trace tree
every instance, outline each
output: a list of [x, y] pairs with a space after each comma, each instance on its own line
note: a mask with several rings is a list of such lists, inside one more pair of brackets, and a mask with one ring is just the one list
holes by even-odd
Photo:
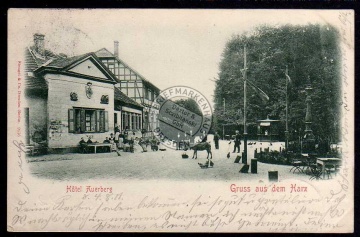
[[173, 102], [180, 106], [198, 115], [202, 116], [202, 113], [198, 105], [195, 101], [196, 100], [190, 99], [178, 99]]
[[[306, 107], [304, 89], [309, 78], [313, 88], [312, 95], [312, 110], [317, 112], [313, 119], [312, 129], [315, 135], [323, 139], [330, 139], [337, 142], [339, 138], [340, 110], [340, 62], [339, 33], [335, 28], [329, 25], [316, 25], [310, 24], [305, 26], [298, 26], [286, 25], [279, 27], [272, 27], [263, 25], [246, 34], [233, 36], [227, 43], [223, 52], [214, 94], [215, 109], [214, 114], [217, 118], [218, 128], [227, 123], [225, 118], [243, 124], [242, 118], [234, 118], [235, 113], [243, 108], [243, 76], [241, 70], [243, 66], [243, 46], [247, 45], [247, 79], [267, 93], [270, 99], [266, 104], [251, 90], [247, 90], [247, 121], [250, 126], [260, 119], [264, 119], [268, 114], [271, 118], [279, 119], [285, 123], [285, 99], [286, 93], [284, 68], [288, 65], [288, 72], [292, 82], [288, 88], [289, 108], [289, 124], [290, 132], [304, 130], [304, 122]], [[226, 114], [222, 113], [223, 109], [222, 102], [224, 98], [226, 102]]]

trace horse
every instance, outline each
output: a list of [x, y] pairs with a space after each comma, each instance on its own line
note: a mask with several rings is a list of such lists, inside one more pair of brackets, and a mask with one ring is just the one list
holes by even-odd
[[194, 159], [194, 156], [196, 160], [197, 158], [197, 151], [201, 151], [206, 150], [207, 152], [207, 158], [208, 158], [210, 153], [211, 157], [210, 159], [212, 159], [212, 156], [211, 147], [210, 143], [206, 142], [200, 142], [202, 143], [195, 144], [192, 148], [194, 151], [192, 159]]

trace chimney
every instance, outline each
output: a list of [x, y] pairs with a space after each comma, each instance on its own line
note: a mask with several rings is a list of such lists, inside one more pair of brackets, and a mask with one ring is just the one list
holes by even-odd
[[43, 56], [45, 56], [45, 50], [44, 39], [45, 35], [37, 33], [35, 34], [34, 35], [34, 39], [35, 49], [37, 53]]
[[117, 58], [119, 55], [119, 48], [118, 50], [119, 42], [118, 41], [114, 41], [114, 54]]

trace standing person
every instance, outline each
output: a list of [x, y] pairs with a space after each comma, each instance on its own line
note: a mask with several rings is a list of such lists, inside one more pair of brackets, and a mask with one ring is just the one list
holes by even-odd
[[203, 134], [201, 142], [207, 142], [207, 135], [204, 131]]
[[114, 139], [114, 135], [115, 134], [111, 133], [109, 138], [107, 139], [109, 140], [111, 145], [112, 145], [111, 148], [110, 152], [115, 151], [116, 151], [115, 142], [114, 141], [115, 137]]
[[130, 135], [128, 135], [129, 139], [128, 141], [130, 146], [130, 152], [134, 153], [134, 149], [135, 137], [135, 132], [130, 132]]
[[220, 136], [219, 136], [218, 132], [215, 132], [214, 138], [215, 148], [215, 149], [219, 149], [219, 140]]
[[240, 153], [240, 152], [241, 136], [242, 135], [240, 135], [238, 130], [236, 130], [236, 132], [234, 142], [234, 148], [233, 153], [235, 153], [237, 147], [238, 152], [236, 153]]
[[114, 142], [114, 135], [115, 134], [111, 133], [109, 138], [108, 139], [112, 145]]
[[128, 126], [126, 126], [123, 134], [124, 138], [124, 143], [127, 143], [129, 139], [128, 134], [129, 136], [129, 133]]
[[110, 152], [115, 151], [119, 157], [120, 156], [122, 155], [120, 154], [117, 146], [119, 144], [117, 144], [119, 141], [118, 139], [116, 144], [116, 139], [116, 138], [112, 132], [110, 135], [110, 136], [109, 140], [112, 145], [111, 150]]
[[116, 126], [115, 128], [114, 141], [117, 149], [119, 146], [119, 142], [120, 130], [118, 126]]
[[147, 130], [144, 128], [142, 130], [141, 128], [142, 137], [145, 138]]

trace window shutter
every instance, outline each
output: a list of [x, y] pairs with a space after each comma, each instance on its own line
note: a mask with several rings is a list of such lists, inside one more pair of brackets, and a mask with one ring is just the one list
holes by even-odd
[[85, 115], [85, 111], [86, 110], [82, 109], [80, 111], [80, 118], [81, 128], [81, 132], [85, 132], [86, 130], [86, 122]]
[[96, 112], [96, 132], [100, 132], [101, 131], [100, 126], [100, 121], [101, 123], [100, 118], [100, 112], [102, 111], [98, 110]]
[[105, 115], [104, 113], [105, 117], [104, 115], [105, 119], [104, 118], [105, 121], [104, 122], [105, 132], [108, 132], [109, 130], [108, 115], [108, 111], [104, 111]]
[[68, 132], [70, 133], [74, 133], [75, 131], [74, 116], [74, 114], [75, 110], [73, 109], [69, 109], [68, 112]]

